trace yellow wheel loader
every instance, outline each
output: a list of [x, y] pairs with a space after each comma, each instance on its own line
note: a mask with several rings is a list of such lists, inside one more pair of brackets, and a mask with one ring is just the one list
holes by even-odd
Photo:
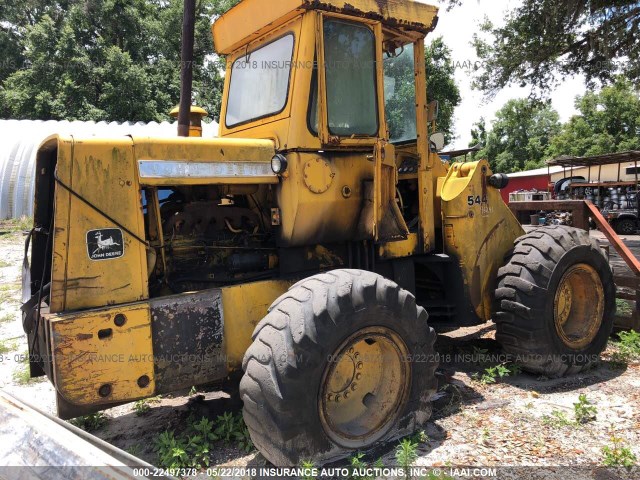
[[449, 330], [494, 320], [498, 339], [508, 356], [530, 371], [557, 377], [589, 368], [604, 348], [613, 323], [614, 286], [608, 261], [586, 232], [561, 226], [536, 229], [526, 234], [499, 196], [507, 177], [492, 173], [486, 161], [449, 164], [438, 156], [444, 137], [435, 131], [437, 104], [426, 99], [424, 41], [437, 24], [437, 8], [413, 1], [382, 0], [280, 0], [265, 7], [261, 0], [244, 0], [219, 18], [212, 27], [216, 50], [227, 62], [219, 138], [85, 138], [53, 135], [38, 148], [34, 226], [24, 267], [24, 328], [28, 335], [32, 376], [46, 375], [55, 386], [59, 417], [68, 418], [194, 385], [237, 382], [252, 441], [274, 465], [297, 466], [302, 459], [324, 463], [416, 431], [429, 420], [438, 359], [434, 329]]

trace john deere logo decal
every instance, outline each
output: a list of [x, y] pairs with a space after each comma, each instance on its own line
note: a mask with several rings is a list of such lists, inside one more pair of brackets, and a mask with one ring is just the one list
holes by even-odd
[[123, 256], [124, 252], [124, 248], [123, 235], [121, 230], [117, 228], [104, 228], [106, 229], [91, 230], [87, 232], [86, 239], [88, 255], [91, 260], [104, 260], [117, 258]]

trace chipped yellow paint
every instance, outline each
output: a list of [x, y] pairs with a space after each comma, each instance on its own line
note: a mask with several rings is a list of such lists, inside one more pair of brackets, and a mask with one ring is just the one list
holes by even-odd
[[453, 164], [442, 184], [441, 197], [443, 217], [445, 251], [459, 260], [469, 299], [476, 313], [481, 319], [488, 320], [491, 315], [491, 302], [494, 295], [496, 272], [503, 263], [504, 255], [513, 245], [514, 239], [523, 234], [522, 228], [502, 199], [498, 190], [488, 185], [487, 181], [491, 174], [487, 160], [475, 162]]
[[[53, 261], [50, 309], [52, 313], [130, 302], [147, 298], [148, 290], [145, 246], [133, 236], [123, 230], [124, 255], [118, 258], [102, 260], [91, 260], [88, 253], [87, 236], [90, 231], [105, 228], [121, 228], [58, 184], [55, 193], [55, 228], [53, 246]], [[145, 237], [139, 187], [135, 180], [137, 176], [133, 143], [130, 137], [109, 140], [93, 139], [76, 139], [68, 137], [58, 139], [57, 176], [65, 185], [140, 238]]]
[[[154, 394], [155, 387], [154, 376], [154, 367], [149, 309], [147, 304], [137, 304], [94, 310], [66, 315], [49, 315], [45, 317], [50, 330], [50, 338], [53, 360], [54, 384], [61, 395], [70, 402], [79, 405], [106, 404], [133, 400]], [[119, 314], [125, 315], [126, 322], [121, 326], [115, 325], [115, 317]], [[100, 396], [99, 391], [105, 385], [109, 386], [108, 396]], [[148, 384], [141, 382], [142, 388], [138, 383], [142, 376], [148, 377]]]
[[293, 280], [269, 280], [237, 285], [222, 288], [222, 303], [224, 330], [224, 341], [228, 370], [238, 370], [241, 366], [243, 357], [252, 340], [252, 334], [258, 322], [265, 316], [270, 305], [296, 281]]
[[416, 1], [394, 0], [280, 0], [269, 3], [269, 8], [264, 8], [263, 0], [244, 0], [217, 19], [212, 28], [215, 48], [219, 54], [228, 54], [240, 47], [259, 38], [274, 28], [311, 9], [316, 9], [368, 19], [377, 20], [390, 27], [407, 29], [425, 34], [434, 28], [437, 21], [438, 8]]
[[418, 253], [419, 246], [417, 233], [409, 233], [407, 239], [398, 241], [383, 243], [378, 246], [378, 253], [381, 258], [389, 259], [407, 257]]

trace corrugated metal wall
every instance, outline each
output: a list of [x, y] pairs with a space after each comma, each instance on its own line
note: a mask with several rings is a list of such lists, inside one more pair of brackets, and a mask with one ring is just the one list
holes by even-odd
[[[33, 215], [34, 176], [35, 160], [38, 147], [45, 138], [53, 134], [70, 134], [76, 136], [120, 137], [126, 135], [168, 137], [176, 136], [176, 124], [167, 122], [135, 123], [63, 121], [0, 120], [0, 219], [16, 218]], [[203, 137], [212, 137], [217, 134], [218, 125], [214, 122], [207, 124], [203, 123]]]

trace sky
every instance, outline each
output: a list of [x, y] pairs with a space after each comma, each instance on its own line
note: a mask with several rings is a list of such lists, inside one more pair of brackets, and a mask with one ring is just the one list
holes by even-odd
[[[448, 11], [444, 8], [440, 9], [438, 25], [431, 36], [442, 36], [445, 43], [451, 49], [454, 65], [464, 65], [465, 61], [472, 64], [478, 59], [471, 44], [473, 33], [477, 32], [485, 16], [497, 26], [504, 23], [505, 12], [519, 5], [521, 0], [463, 0], [463, 5]], [[448, 148], [455, 149], [466, 148], [471, 140], [471, 128], [476, 121], [483, 117], [489, 122], [495, 118], [495, 114], [509, 99], [528, 97], [530, 89], [514, 86], [505, 88], [490, 101], [484, 99], [482, 93], [471, 88], [472, 80], [466, 68], [456, 68], [455, 78], [461, 93], [462, 100], [455, 112], [455, 128], [456, 138]], [[585, 93], [584, 79], [580, 76], [564, 79], [550, 96], [553, 107], [559, 112], [561, 122], [567, 121], [576, 111], [574, 107], [575, 96]], [[423, 2], [440, 6], [438, 0], [427, 0]]]

